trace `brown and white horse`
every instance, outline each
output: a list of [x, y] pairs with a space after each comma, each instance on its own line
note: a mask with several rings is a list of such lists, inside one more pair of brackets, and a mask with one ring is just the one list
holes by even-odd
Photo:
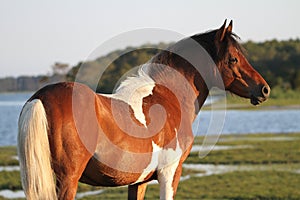
[[[35, 200], [40, 199], [66, 199], [70, 200], [75, 198], [78, 182], [99, 186], [119, 186], [128, 185], [128, 199], [144, 199], [147, 183], [152, 180], [158, 180], [160, 187], [160, 199], [172, 199], [175, 195], [180, 178], [183, 163], [189, 154], [193, 141], [192, 124], [195, 117], [208, 95], [209, 89], [214, 85], [207, 80], [216, 80], [219, 73], [225, 89], [242, 97], [251, 99], [251, 103], [256, 105], [266, 100], [270, 92], [270, 88], [264, 79], [253, 69], [244, 56], [242, 49], [236, 40], [236, 36], [232, 32], [232, 20], [227, 28], [225, 22], [221, 28], [202, 34], [198, 34], [188, 38], [201, 45], [212, 59], [213, 65], [207, 61], [202, 61], [201, 53], [187, 45], [185, 39], [158, 54], [147, 64], [140, 67], [137, 76], [126, 79], [117, 90], [115, 94], [109, 95], [96, 94], [86, 86], [78, 83], [64, 82], [46, 86], [35, 93], [24, 106], [19, 119], [18, 151], [20, 162], [22, 183], [27, 199]], [[197, 69], [191, 61], [179, 54], [189, 49], [190, 58], [200, 58], [201, 70]], [[214, 73], [205, 73], [210, 70]]]

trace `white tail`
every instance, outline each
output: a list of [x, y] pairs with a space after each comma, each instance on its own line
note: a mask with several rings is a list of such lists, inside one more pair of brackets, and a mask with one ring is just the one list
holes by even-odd
[[55, 188], [54, 176], [53, 171], [51, 167], [51, 160], [50, 149], [47, 132], [48, 126], [45, 110], [42, 103], [39, 99], [35, 99], [30, 102], [27, 102], [23, 108], [19, 118], [18, 129], [18, 152], [20, 165], [22, 185], [27, 199], [30, 200], [57, 200]]

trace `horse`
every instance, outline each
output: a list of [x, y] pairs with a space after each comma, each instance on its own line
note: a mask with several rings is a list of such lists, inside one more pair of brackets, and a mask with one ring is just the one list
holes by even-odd
[[[114, 94], [108, 95], [96, 93], [84, 84], [73, 82], [64, 82], [48, 85], [37, 91], [25, 104], [20, 114], [18, 125], [18, 151], [22, 184], [26, 197], [31, 200], [41, 199], [46, 200], [51, 199], [70, 200], [75, 198], [79, 182], [97, 186], [128, 186], [128, 199], [143, 199], [146, 191], [147, 183], [156, 179], [160, 185], [160, 199], [174, 199], [182, 171], [182, 165], [190, 153], [194, 138], [192, 130], [192, 124], [209, 93], [218, 73], [225, 90], [242, 97], [250, 99], [251, 104], [257, 105], [268, 99], [270, 92], [270, 87], [260, 74], [251, 66], [244, 55], [243, 49], [238, 41], [239, 37], [232, 32], [233, 25], [232, 19], [227, 27], [226, 19], [224, 23], [220, 28], [185, 38], [157, 54], [147, 63], [140, 67], [136, 76], [129, 77], [122, 82]], [[190, 52], [184, 55], [200, 60], [202, 66], [200, 71], [180, 52]], [[202, 53], [186, 44], [191, 40], [205, 49]], [[202, 55], [205, 51], [212, 61], [206, 60]]]

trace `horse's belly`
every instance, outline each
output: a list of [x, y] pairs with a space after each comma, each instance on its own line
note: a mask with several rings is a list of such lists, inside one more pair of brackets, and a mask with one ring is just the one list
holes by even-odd
[[[79, 181], [90, 185], [99, 186], [118, 186], [129, 185], [134, 183], [138, 181], [138, 180], [142, 173], [126, 172], [117, 170], [110, 167], [98, 161], [93, 157], [94, 158], [91, 158], [86, 167]], [[154, 178], [154, 172], [150, 173], [148, 177], [148, 181]]]

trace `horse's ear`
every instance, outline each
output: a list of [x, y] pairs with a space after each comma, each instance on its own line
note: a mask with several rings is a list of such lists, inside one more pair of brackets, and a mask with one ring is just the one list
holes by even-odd
[[228, 24], [227, 31], [228, 33], [232, 33], [233, 25], [233, 21], [231, 19], [229, 26]]
[[222, 42], [225, 36], [227, 29], [226, 30], [226, 25], [227, 19], [225, 19], [224, 23], [221, 27], [217, 32], [216, 35], [216, 39], [218, 42]]

